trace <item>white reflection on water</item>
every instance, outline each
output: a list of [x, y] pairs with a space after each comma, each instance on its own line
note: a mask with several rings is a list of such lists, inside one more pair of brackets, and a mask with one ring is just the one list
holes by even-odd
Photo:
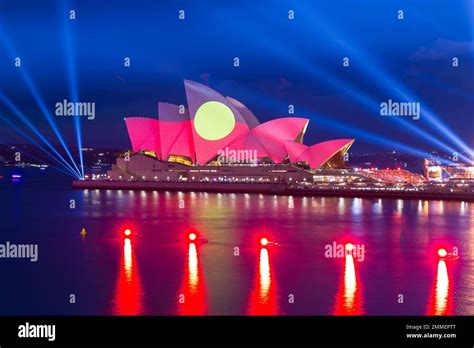
[[443, 214], [444, 212], [444, 202], [440, 200], [438, 201], [430, 201], [430, 209], [434, 209], [432, 210], [439, 214]]
[[380, 198], [375, 204], [374, 202], [373, 208], [373, 212], [377, 214], [381, 214], [382, 212], [382, 201]]
[[345, 198], [339, 198], [338, 201], [338, 212], [340, 215], [344, 214], [345, 208]]
[[354, 306], [355, 295], [357, 288], [355, 268], [353, 257], [352, 255], [346, 255], [345, 259], [344, 280], [344, 306], [349, 310], [353, 308]]
[[305, 195], [302, 199], [302, 207], [306, 209], [308, 206], [308, 199]]
[[352, 215], [358, 216], [359, 215], [362, 213], [362, 199], [360, 198], [354, 198], [353, 201], [352, 207], [351, 212], [352, 210]]
[[404, 205], [403, 201], [402, 199], [398, 199], [397, 202], [397, 213], [401, 213], [403, 209]]
[[268, 251], [266, 248], [262, 248], [260, 252], [259, 265], [259, 281], [260, 285], [259, 290], [259, 296], [261, 303], [266, 303], [268, 300], [268, 296], [271, 283], [271, 278], [269, 258]]
[[442, 315], [446, 314], [448, 304], [449, 286], [449, 281], [448, 272], [445, 260], [440, 260], [438, 263], [437, 275], [436, 278], [435, 301], [435, 310], [434, 315]]
[[131, 242], [129, 238], [125, 238], [124, 243], [124, 268], [125, 278], [128, 283], [132, 280], [132, 249]]
[[288, 209], [293, 209], [294, 207], [294, 200], [292, 196], [289, 196], [288, 199]]
[[189, 272], [188, 277], [189, 275], [188, 283], [189, 281], [189, 287], [191, 292], [196, 293], [197, 291], [198, 279], [198, 260], [196, 247], [195, 243], [189, 243], [188, 256], [188, 268]]
[[463, 213], [463, 215], [467, 213], [468, 204], [466, 202], [462, 201], [461, 203], [460, 201], [460, 211], [462, 215]]
[[255, 278], [255, 284], [250, 293], [250, 299], [248, 309], [248, 313], [251, 315], [275, 315], [279, 313], [277, 287], [275, 283], [275, 279], [273, 279], [269, 253], [267, 249], [264, 247], [260, 249], [258, 267], [258, 271]]

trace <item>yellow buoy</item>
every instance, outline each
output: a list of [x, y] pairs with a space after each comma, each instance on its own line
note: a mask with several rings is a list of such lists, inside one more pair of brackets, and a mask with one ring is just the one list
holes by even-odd
[[86, 235], [87, 232], [86, 232], [85, 228], [83, 228], [80, 233], [82, 236]]

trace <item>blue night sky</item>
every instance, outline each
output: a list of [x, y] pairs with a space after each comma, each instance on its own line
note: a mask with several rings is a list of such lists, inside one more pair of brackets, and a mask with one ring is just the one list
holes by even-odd
[[[473, 148], [474, 72], [474, 1], [448, 0], [411, 0], [407, 1], [369, 0], [279, 1], [273, 0], [225, 1], [211, 0], [169, 1], [117, 0], [50, 1], [0, 0], [0, 91], [12, 101], [52, 143], [58, 142], [22, 76], [30, 78], [70, 147], [76, 147], [73, 118], [54, 116], [54, 104], [77, 93], [79, 100], [97, 103], [95, 120], [81, 119], [84, 146], [130, 148], [123, 116], [157, 116], [157, 101], [185, 103], [183, 78], [207, 83], [222, 94], [234, 97], [248, 106], [261, 121], [287, 116], [289, 103], [295, 105], [295, 115], [312, 119], [305, 140], [306, 144], [337, 138], [355, 138], [354, 152], [415, 148], [420, 150], [463, 151], [463, 143]], [[386, 100], [421, 102], [421, 120], [382, 117], [379, 113], [379, 104]], [[0, 143], [29, 143], [0, 120]], [[28, 131], [4, 103], [0, 101], [0, 115]], [[68, 9], [76, 10], [76, 20], [68, 20]], [[123, 67], [123, 57], [131, 57], [131, 67]], [[22, 68], [14, 67], [14, 57], [21, 57]], [[349, 57], [350, 67], [343, 67], [342, 57]], [[233, 67], [234, 56], [240, 58], [240, 68]], [[397, 19], [397, 10], [404, 10], [404, 20]], [[459, 58], [459, 67], [452, 67], [452, 57]], [[177, 12], [185, 10], [185, 20], [179, 20]], [[288, 10], [294, 10], [295, 18], [288, 20]], [[426, 118], [423, 112], [430, 109]]]

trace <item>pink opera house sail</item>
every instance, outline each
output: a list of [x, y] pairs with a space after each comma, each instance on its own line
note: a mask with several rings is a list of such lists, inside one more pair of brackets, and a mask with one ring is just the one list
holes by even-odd
[[282, 163], [287, 155], [285, 147], [285, 140], [289, 140], [296, 141], [303, 133], [309, 120], [302, 118], [291, 117], [293, 118], [282, 118], [273, 120], [259, 125], [237, 139], [229, 145], [229, 149], [234, 150], [253, 150], [257, 152], [257, 158], [269, 158], [275, 163]]
[[223, 148], [236, 138], [248, 132], [249, 128], [244, 118], [233, 104], [220, 94], [208, 87], [198, 83], [185, 80], [185, 86], [189, 109], [192, 121], [193, 133], [193, 137], [196, 154], [196, 163], [201, 165], [205, 164], [214, 158], [218, 153]]
[[228, 153], [224, 150], [251, 151], [260, 160], [270, 161], [276, 164], [283, 163], [303, 163], [313, 169], [343, 167], [343, 156], [355, 140], [345, 139], [332, 140], [309, 146], [303, 145], [303, 139], [309, 120], [305, 118], [293, 117], [280, 118], [260, 124], [257, 118], [246, 106], [236, 99], [223, 96], [209, 87], [196, 82], [184, 80], [188, 109], [183, 105], [176, 105], [158, 102], [158, 111], [159, 119], [140, 117], [129, 117], [125, 119], [128, 132], [134, 152], [143, 151], [159, 160], [189, 164], [204, 165], [216, 160], [221, 153]]
[[254, 128], [260, 124], [260, 123], [256, 117], [244, 104], [239, 101], [235, 99], [230, 97], [226, 97], [226, 98], [240, 113], [246, 122], [248, 126], [250, 129]]
[[289, 157], [292, 163], [307, 163], [312, 169], [319, 169], [324, 165], [330, 168], [340, 168], [343, 164], [343, 157], [354, 141], [353, 139], [338, 139], [324, 142], [309, 146], [294, 142], [285, 142], [285, 146]]
[[[138, 152], [140, 150], [146, 150], [155, 151], [157, 155], [160, 154], [160, 140], [159, 121], [151, 118], [137, 117], [133, 117], [131, 118], [125, 118], [125, 120], [129, 136], [132, 144], [132, 148], [134, 152]], [[162, 159], [159, 156], [158, 159]]]
[[158, 106], [160, 137], [161, 156], [163, 160], [168, 160], [170, 156], [183, 156], [191, 159], [193, 163], [195, 160], [195, 155], [193, 138], [192, 133], [192, 127], [188, 111], [182, 106], [159, 102]]

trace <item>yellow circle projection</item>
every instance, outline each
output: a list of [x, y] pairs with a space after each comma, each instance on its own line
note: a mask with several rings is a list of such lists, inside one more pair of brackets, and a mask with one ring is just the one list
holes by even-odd
[[218, 140], [224, 138], [232, 132], [235, 126], [235, 119], [232, 110], [224, 104], [216, 101], [210, 101], [201, 105], [195, 113], [194, 126], [197, 133], [203, 138], [207, 140]]

